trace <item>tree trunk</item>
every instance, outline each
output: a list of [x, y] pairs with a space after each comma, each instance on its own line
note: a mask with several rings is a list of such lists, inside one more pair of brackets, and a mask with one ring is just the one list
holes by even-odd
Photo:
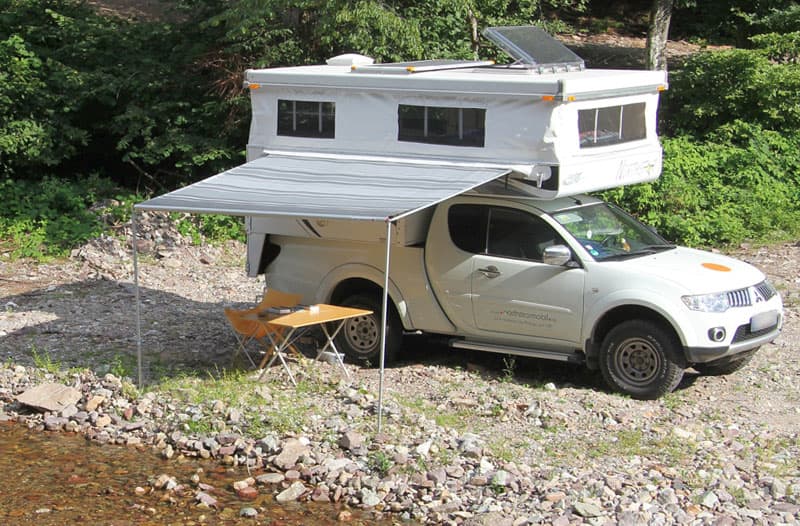
[[478, 28], [478, 21], [476, 16], [470, 7], [468, 10], [468, 19], [470, 26], [471, 47], [472, 49], [474, 59], [479, 59], [480, 44]]
[[651, 8], [649, 26], [646, 47], [646, 68], [652, 70], [667, 70], [666, 49], [670, 22], [673, 4], [673, 0], [653, 0]]

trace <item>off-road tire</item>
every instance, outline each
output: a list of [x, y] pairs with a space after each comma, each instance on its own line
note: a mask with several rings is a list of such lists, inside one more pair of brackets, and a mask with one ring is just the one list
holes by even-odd
[[[336, 347], [351, 361], [362, 365], [379, 366], [380, 362], [381, 334], [379, 328], [381, 324], [382, 311], [381, 298], [378, 294], [356, 294], [346, 298], [339, 303], [343, 306], [372, 310], [372, 314], [349, 319], [345, 323], [335, 340]], [[390, 302], [387, 320], [386, 347], [384, 359], [386, 364], [393, 362], [399, 353], [402, 343], [402, 325], [395, 309]]]
[[599, 353], [599, 364], [604, 380], [614, 389], [637, 399], [656, 399], [674, 390], [683, 378], [684, 369], [672, 358], [679, 349], [679, 344], [675, 336], [659, 324], [646, 320], [631, 320], [619, 324], [608, 333], [604, 340]]

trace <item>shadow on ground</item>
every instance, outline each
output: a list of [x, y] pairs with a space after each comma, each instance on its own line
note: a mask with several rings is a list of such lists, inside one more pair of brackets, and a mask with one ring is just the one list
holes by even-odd
[[559, 387], [572, 386], [583, 389], [606, 390], [599, 371], [591, 371], [580, 365], [509, 355], [452, 348], [440, 339], [417, 336], [407, 336], [404, 341], [401, 358], [395, 367], [407, 367], [417, 364], [432, 365], [469, 370], [481, 375], [486, 379], [501, 379], [525, 385], [537, 387], [552, 383]]
[[[137, 335], [135, 289], [130, 283], [102, 280], [86, 280], [59, 286], [52, 286], [0, 298], [0, 359], [24, 365], [35, 365], [46, 368], [88, 368], [100, 373], [110, 372], [137, 378]], [[141, 287], [140, 291], [141, 303], [141, 342], [144, 378], [148, 381], [183, 373], [212, 373], [245, 364], [233, 362], [236, 343], [223, 314], [224, 303], [201, 303], [172, 293]]]
[[[102, 374], [109, 372], [137, 379], [137, 337], [135, 289], [130, 283], [105, 280], [86, 280], [60, 286], [52, 286], [0, 298], [0, 337], [0, 359], [20, 364], [59, 369], [88, 368]], [[173, 293], [141, 287], [141, 342], [143, 379], [148, 383], [179, 375], [217, 375], [224, 371], [251, 366], [242, 355], [236, 356], [237, 344], [223, 314], [224, 302], [198, 302]], [[436, 366], [473, 371], [487, 379], [499, 379], [537, 387], [553, 382], [557, 387], [573, 386], [580, 389], [608, 391], [599, 372], [576, 365], [531, 358], [451, 348], [441, 339], [407, 335], [404, 341], [400, 360], [388, 367]], [[697, 379], [688, 372], [679, 389], [689, 386]]]

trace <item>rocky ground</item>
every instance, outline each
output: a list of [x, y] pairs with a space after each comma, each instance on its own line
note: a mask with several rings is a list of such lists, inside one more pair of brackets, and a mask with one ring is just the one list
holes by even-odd
[[[377, 432], [378, 371], [347, 365], [350, 380], [336, 366], [304, 360], [290, 365], [302, 378], [295, 390], [275, 367], [263, 379], [232, 360], [235, 343], [222, 314], [222, 306], [252, 303], [261, 293], [261, 282], [243, 277], [243, 246], [234, 243], [221, 247], [193, 247], [153, 216], [145, 219], [140, 274], [145, 388], [136, 389], [136, 320], [131, 256], [117, 238], [103, 238], [77, 250], [69, 260], [46, 264], [0, 259], [0, 420], [15, 420], [31, 427], [82, 433], [91, 441], [151, 448], [166, 458], [191, 457], [208, 458], [249, 469], [236, 488], [244, 502], [254, 494], [273, 494], [277, 502], [313, 500], [344, 503], [388, 519], [455, 524], [794, 524], [800, 522], [800, 367], [796, 358], [800, 333], [800, 246], [793, 244], [741, 249], [736, 255], [763, 269], [783, 295], [786, 306], [785, 330], [777, 341], [762, 348], [748, 367], [728, 377], [703, 377], [689, 371], [676, 392], [658, 401], [636, 401], [608, 392], [596, 373], [546, 362], [450, 350], [420, 339], [406, 342], [404, 361], [386, 370], [381, 433]], [[163, 492], [166, 498], [186, 498], [214, 510], [214, 499], [202, 480], [176, 480], [165, 473], [138, 490]], [[37, 410], [17, 400], [33, 387], [47, 384], [69, 387], [60, 406]], [[258, 506], [241, 510], [258, 516]]]

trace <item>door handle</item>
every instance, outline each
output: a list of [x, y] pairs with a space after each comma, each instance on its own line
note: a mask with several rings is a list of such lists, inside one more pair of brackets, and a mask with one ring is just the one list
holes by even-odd
[[488, 267], [476, 269], [480, 272], [483, 273], [486, 277], [490, 278], [494, 278], [500, 275], [501, 273], [496, 266], [490, 264]]

